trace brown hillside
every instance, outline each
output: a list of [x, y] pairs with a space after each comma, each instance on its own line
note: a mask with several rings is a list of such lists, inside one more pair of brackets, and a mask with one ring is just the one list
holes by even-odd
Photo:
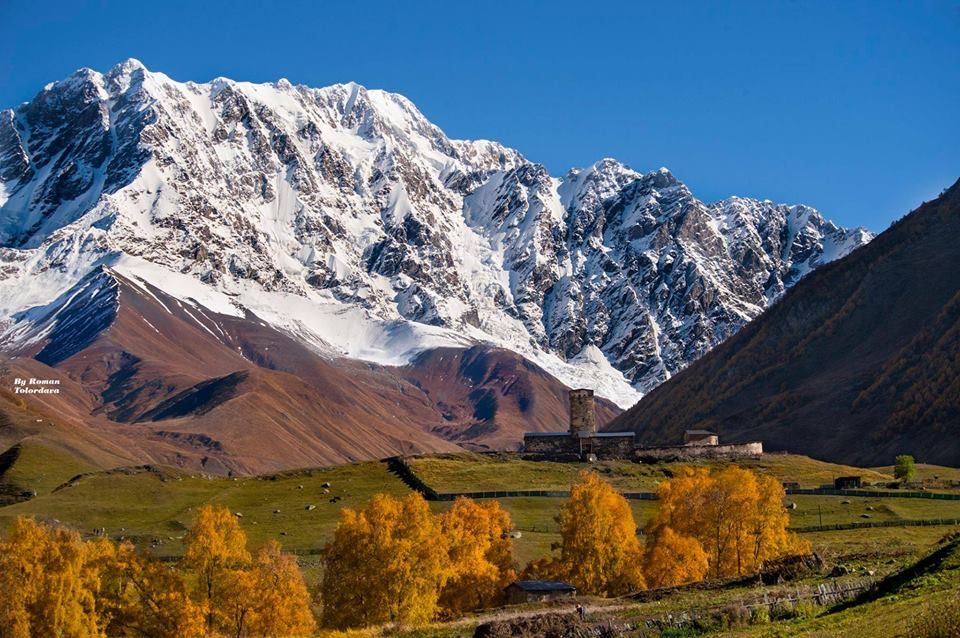
[[910, 453], [927, 462], [960, 466], [960, 199], [960, 181], [939, 198], [920, 207], [861, 249], [810, 274], [771, 308], [729, 340], [653, 392], [607, 427], [636, 430], [645, 443], [677, 441], [685, 428], [702, 427], [717, 430], [726, 441], [763, 440], [768, 449], [788, 450], [834, 461], [863, 465], [889, 463], [895, 454]]
[[[470, 349], [440, 348], [422, 353], [411, 365], [401, 369], [398, 373], [424, 391], [440, 416], [429, 428], [433, 433], [472, 449], [513, 449], [518, 447], [525, 431], [567, 430], [569, 421], [567, 389], [542, 368], [513, 352], [476, 345]], [[598, 398], [595, 405], [597, 424], [605, 424], [622, 411], [612, 402]]]
[[[253, 473], [381, 458], [401, 454], [460, 451], [459, 443], [475, 448], [516, 447], [524, 429], [565, 426], [566, 388], [553, 377], [514, 354], [485, 347], [424, 353], [408, 367], [392, 368], [322, 355], [301, 341], [266, 326], [253, 315], [241, 318], [218, 314], [195, 304], [180, 301], [104, 268], [52, 305], [31, 311], [44, 337], [11, 361], [20, 375], [62, 379], [61, 394], [31, 396], [22, 401], [27, 412], [50, 415], [46, 438], [70, 443], [97, 467], [136, 463], [161, 463], [221, 472]], [[0, 428], [0, 452], [33, 434], [19, 429]], [[602, 403], [600, 421], [608, 420], [616, 408]]]

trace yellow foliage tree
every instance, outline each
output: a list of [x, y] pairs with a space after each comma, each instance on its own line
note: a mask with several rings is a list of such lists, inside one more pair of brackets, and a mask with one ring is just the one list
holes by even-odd
[[185, 568], [195, 573], [197, 581], [194, 597], [206, 610], [206, 623], [209, 632], [218, 624], [223, 625], [232, 624], [231, 614], [223, 597], [225, 585], [235, 578], [235, 572], [248, 566], [251, 558], [246, 548], [247, 539], [236, 518], [224, 507], [205, 505], [199, 509], [196, 521], [185, 536], [185, 552], [182, 563]]
[[712, 473], [705, 469], [684, 468], [674, 478], [658, 486], [658, 512], [647, 526], [654, 543], [666, 537], [662, 532], [662, 528], [670, 528], [680, 536], [696, 539], [708, 556], [711, 571], [717, 578], [758, 572], [766, 561], [790, 554], [807, 553], [810, 546], [786, 530], [790, 520], [783, 506], [784, 492], [781, 483], [734, 465]]
[[652, 588], [671, 587], [703, 580], [709, 571], [709, 561], [699, 541], [694, 538], [681, 535], [668, 526], [657, 528], [654, 537], [648, 539], [644, 563], [644, 571], [648, 586]]
[[201, 638], [226, 632], [235, 637], [300, 636], [311, 634], [315, 628], [306, 584], [294, 558], [281, 553], [279, 545], [271, 542], [258, 553], [256, 561], [250, 566], [243, 532], [227, 510], [204, 507], [187, 536], [187, 552], [181, 564], [194, 571], [197, 587], [192, 598], [177, 567], [142, 556], [128, 543], [118, 545], [106, 539], [84, 543], [76, 532], [42, 525], [28, 518], [17, 518], [6, 542], [0, 544], [0, 638], [31, 638], [35, 636], [94, 638], [105, 636], [139, 636], [143, 638]]
[[413, 493], [400, 500], [383, 494], [374, 496], [363, 511], [343, 508], [333, 539], [324, 549], [324, 579], [322, 585], [323, 612], [322, 624], [332, 628], [359, 627], [390, 622], [415, 625], [427, 622], [437, 614], [439, 593], [444, 584], [447, 571], [447, 550], [439, 524], [421, 495]]
[[750, 549], [752, 553], [752, 563], [755, 569], [761, 569], [764, 562], [784, 556], [807, 554], [812, 550], [809, 542], [788, 531], [789, 523], [789, 515], [784, 505], [785, 492], [781, 483], [769, 476], [757, 476], [759, 496], [754, 506], [755, 510], [748, 538], [752, 536], [753, 545]]
[[561, 539], [560, 555], [552, 565], [539, 565], [540, 570], [570, 581], [582, 592], [604, 596], [614, 596], [645, 588], [642, 566], [643, 553], [632, 511], [627, 500], [594, 472], [581, 472], [579, 483], [573, 486], [570, 499], [563, 505], [557, 518], [560, 528]]
[[254, 565], [248, 570], [237, 570], [232, 573], [225, 584], [224, 599], [231, 618], [231, 632], [237, 636], [304, 636], [312, 634], [316, 628], [310, 607], [310, 597], [302, 574], [293, 556], [282, 553], [279, 543], [272, 541], [258, 552]]
[[102, 585], [100, 594], [101, 620], [109, 636], [130, 634], [147, 638], [202, 638], [206, 633], [203, 609], [188, 596], [183, 580], [173, 566], [139, 555], [131, 544], [125, 543], [118, 546], [106, 540], [97, 543]]
[[0, 545], [0, 637], [5, 638], [30, 638], [36, 636], [68, 636], [78, 638], [105, 636], [99, 624], [97, 597], [100, 586], [98, 571], [94, 565], [96, 554], [91, 544], [84, 543], [76, 532], [39, 524], [34, 519], [19, 517], [15, 521], [6, 542]]
[[482, 504], [461, 496], [454, 503], [451, 509], [441, 517], [441, 531], [448, 549], [448, 571], [446, 583], [441, 592], [439, 603], [442, 609], [451, 614], [493, 606], [501, 601], [504, 587], [514, 580], [516, 574], [513, 562], [512, 541], [509, 535], [512, 528], [511, 516], [495, 501]]

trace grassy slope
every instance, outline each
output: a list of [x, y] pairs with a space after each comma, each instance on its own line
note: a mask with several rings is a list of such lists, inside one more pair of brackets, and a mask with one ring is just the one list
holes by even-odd
[[[85, 475], [72, 485], [51, 493], [54, 488], [83, 469], [40, 448], [26, 449], [14, 468], [18, 483], [37, 490], [41, 496], [24, 503], [0, 508], [0, 535], [17, 514], [59, 520], [86, 533], [103, 526], [111, 537], [124, 537], [148, 545], [159, 542], [157, 553], [175, 554], [182, 550], [179, 537], [192, 521], [196, 507], [206, 502], [222, 503], [243, 515], [242, 523], [255, 546], [276, 537], [290, 550], [319, 550], [332, 533], [342, 506], [362, 507], [375, 492], [404, 495], [409, 489], [380, 463], [372, 462], [269, 477], [224, 478], [172, 470], [120, 470]], [[412, 466], [423, 478], [441, 491], [471, 486], [475, 489], [567, 489], [583, 465], [509, 460], [472, 455], [413, 459]], [[793, 526], [818, 525], [821, 512], [824, 524], [866, 521], [960, 517], [960, 501], [796, 496], [797, 508], [790, 511]], [[547, 554], [559, 537], [554, 519], [563, 500], [556, 498], [501, 498], [523, 536], [516, 544], [517, 557], [522, 563]], [[834, 554], [871, 552], [878, 542], [914, 551], [942, 534], [942, 528], [894, 528], [852, 532], [828, 532], [812, 535]], [[783, 479], [816, 485], [835, 472], [850, 473], [857, 469], [823, 463], [803, 457], [772, 455], [745, 464]], [[652, 490], [676, 465], [656, 466], [610, 462], [591, 466], [623, 490]], [[643, 526], [656, 509], [652, 501], [630, 501], [638, 525]], [[432, 503], [435, 512], [449, 508], [450, 502]], [[322, 494], [325, 481], [331, 483], [330, 494]], [[332, 496], [342, 496], [341, 503], [329, 503]], [[310, 504], [317, 505], [311, 512], [304, 509]]]
[[[546, 461], [525, 461], [507, 456], [453, 455], [440, 455], [410, 459], [409, 464], [422, 480], [439, 492], [448, 492], [517, 489], [560, 490], [567, 489], [581, 470], [590, 469], [598, 472], [622, 491], [651, 491], [672, 472], [684, 465], [719, 466], [720, 462], [704, 462], [692, 464], [675, 463], [648, 465], [619, 461], [609, 461], [590, 464], [582, 463], [557, 463]], [[888, 473], [819, 461], [805, 456], [776, 454], [738, 461], [739, 465], [772, 475], [782, 481], [797, 481], [804, 487], [814, 487], [832, 483], [835, 476], [860, 475], [867, 481], [892, 481], [892, 473]]]
[[824, 613], [814, 618], [741, 629], [722, 634], [726, 636], [812, 636], [822, 637], [829, 636], [834, 638], [870, 636], [911, 636], [917, 618], [925, 613], [942, 614], [949, 607], [960, 605], [960, 547], [956, 546], [943, 559], [911, 576], [906, 582], [890, 582], [881, 584], [879, 597], [832, 613]]
[[[160, 541], [154, 552], [172, 556], [182, 551], [180, 537], [192, 521], [197, 507], [206, 502], [221, 503], [244, 515], [241, 521], [253, 548], [274, 537], [290, 550], [317, 550], [329, 539], [342, 506], [362, 507], [375, 492], [404, 495], [410, 490], [381, 463], [372, 462], [265, 477], [224, 478], [164, 468], [118, 470], [84, 475], [69, 486], [54, 489], [86, 467], [59, 457], [40, 446], [28, 446], [4, 478], [38, 490], [38, 498], [0, 509], [0, 536], [18, 514], [58, 520], [89, 534], [95, 527], [106, 527], [109, 536], [130, 538], [145, 546]], [[843, 562], [852, 568], [886, 574], [923, 554], [949, 530], [944, 526], [827, 532], [804, 534], [829, 562]], [[469, 455], [453, 457], [415, 459], [414, 468], [444, 485], [476, 479], [486, 489], [510, 489], [553, 486], [565, 490], [581, 468], [575, 465], [510, 461]], [[849, 498], [821, 496], [795, 496], [797, 508], [790, 511], [793, 526], [813, 525], [819, 521], [818, 506], [825, 524], [863, 520], [859, 514], [869, 513], [873, 520], [960, 517], [960, 502], [913, 499]], [[550, 545], [560, 539], [554, 519], [563, 498], [509, 498], [500, 500], [524, 535], [514, 546], [519, 563], [550, 554]], [[898, 598], [871, 603], [870, 611], [851, 609], [829, 620], [825, 618], [744, 629], [747, 635], [791, 635], [796, 631], [820, 631], [834, 621], [844, 635], [854, 635], [863, 618], [901, 618], [910, 603], [915, 607], [919, 599], [915, 596], [904, 603]], [[783, 479], [818, 485], [833, 472], [857, 473], [856, 468], [839, 467], [800, 457], [773, 455], [747, 464]], [[623, 489], [649, 489], [673, 468], [610, 463], [593, 466]], [[664, 601], [631, 608], [631, 616], [735, 600], [739, 590], [685, 593]], [[638, 524], [642, 526], [655, 511], [654, 501], [630, 501]], [[307, 580], [314, 583], [320, 575], [316, 560], [307, 560]], [[436, 635], [459, 635], [463, 628], [440, 627]], [[923, 600], [938, 601], [941, 594], [939, 588], [924, 594]], [[450, 502], [431, 503], [435, 512], [449, 508]], [[342, 496], [341, 503], [328, 503], [331, 496]], [[330, 494], [324, 494], [322, 484], [331, 483]]]
[[[158, 538], [162, 543], [157, 552], [176, 555], [183, 548], [178, 538], [192, 522], [197, 507], [208, 502], [225, 504], [233, 511], [243, 514], [242, 524], [254, 547], [272, 538], [278, 539], [289, 549], [320, 548], [334, 528], [342, 506], [361, 507], [377, 492], [400, 495], [409, 491], [382, 463], [372, 462], [281, 475], [277, 479], [212, 477], [166, 469], [159, 471], [133, 470], [104, 472], [83, 477], [70, 487], [16, 505], [0, 508], [0, 529], [5, 530], [16, 515], [32, 515], [42, 518], [59, 520], [86, 533], [97, 527], [105, 527], [111, 537], [123, 537], [148, 544]], [[325, 481], [331, 483], [330, 494], [323, 494], [322, 485]], [[339, 494], [343, 501], [331, 504], [328, 499]], [[311, 511], [304, 509], [311, 504], [317, 507]]]
[[[915, 467], [917, 472], [913, 480], [931, 480], [937, 478], [943, 480], [960, 481], [960, 469], [936, 465], [924, 464], [917, 463]], [[882, 467], [872, 468], [872, 470], [882, 473], [893, 475], [894, 470], [894, 466], [884, 466]]]
[[15, 462], [0, 476], [0, 484], [8, 485], [24, 490], [33, 490], [40, 494], [47, 494], [76, 475], [92, 471], [93, 467], [76, 457], [65, 452], [28, 441], [19, 444]]

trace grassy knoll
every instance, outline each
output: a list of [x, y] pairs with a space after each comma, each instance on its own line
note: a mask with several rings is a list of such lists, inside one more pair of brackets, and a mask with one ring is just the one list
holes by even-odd
[[821, 517], [824, 525], [873, 521], [907, 520], [914, 519], [960, 518], [960, 501], [905, 498], [848, 497], [795, 495], [787, 497], [788, 502], [797, 503], [797, 508], [790, 511], [792, 527], [805, 527], [819, 525]]
[[[243, 515], [241, 522], [254, 547], [272, 538], [279, 539], [287, 549], [319, 548], [332, 532], [342, 506], [362, 507], [374, 493], [404, 494], [408, 491], [405, 485], [387, 471], [383, 463], [371, 462], [281, 475], [273, 477], [224, 478], [171, 470], [119, 470], [83, 476], [69, 487], [18, 504], [0, 508], [0, 530], [5, 531], [16, 515], [32, 515], [46, 519], [55, 519], [86, 533], [103, 526], [111, 537], [125, 537], [146, 546], [159, 541], [157, 553], [177, 554], [183, 549], [179, 538], [192, 523], [196, 508], [205, 503], [220, 503]], [[324, 494], [322, 484], [331, 483], [330, 494]], [[342, 496], [339, 503], [328, 502], [333, 496]]]
[[92, 468], [87, 464], [68, 453], [26, 441], [7, 450], [4, 455], [9, 464], [5, 463], [0, 474], [0, 484], [19, 491], [33, 490], [40, 494], [48, 493], [74, 476], [82, 473], [89, 472]]
[[[960, 548], [955, 548], [935, 561], [921, 561], [916, 568], [910, 569], [883, 582], [875, 596], [844, 607], [831, 613], [821, 613], [812, 618], [739, 629], [715, 634], [719, 636], [829, 636], [838, 638], [868, 636], [922, 636], [918, 626], [922, 621], [941, 620], [950, 613], [955, 618], [960, 615]], [[933, 635], [949, 635], [944, 632]]]
[[[511, 455], [498, 455], [494, 456], [465, 454], [428, 456], [410, 459], [409, 464], [417, 475], [438, 492], [455, 492], [497, 490], [566, 490], [582, 469], [590, 469], [596, 471], [622, 491], [653, 491], [658, 483], [668, 477], [682, 465], [719, 466], [726, 462], [709, 461], [690, 464], [672, 463], [646, 465], [623, 461], [604, 461], [592, 464], [521, 460]], [[814, 487], [832, 483], [835, 476], [860, 475], [867, 481], [891, 481], [893, 475], [866, 469], [829, 463], [802, 456], [776, 454], [738, 461], [739, 465], [773, 476], [779, 480], [799, 482], [803, 487]]]
[[[936, 479], [939, 480], [960, 481], [960, 469], [936, 465], [917, 463], [915, 466], [916, 474], [914, 479], [919, 481]], [[885, 474], [893, 475], [894, 470], [894, 466], [890, 465], [876, 468], [872, 468], [872, 470]]]

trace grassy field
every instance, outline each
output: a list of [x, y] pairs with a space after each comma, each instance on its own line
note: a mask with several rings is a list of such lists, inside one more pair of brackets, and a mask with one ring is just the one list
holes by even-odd
[[[285, 548], [310, 554], [319, 550], [331, 536], [343, 506], [362, 508], [373, 494], [380, 492], [401, 496], [411, 490], [380, 461], [267, 476], [231, 478], [164, 468], [134, 468], [92, 473], [82, 464], [39, 447], [27, 445], [1, 477], [0, 482], [38, 492], [31, 500], [0, 508], [0, 536], [18, 514], [65, 523], [87, 535], [102, 526], [110, 537], [129, 539], [161, 556], [182, 553], [182, 537], [202, 503], [222, 503], [238, 515], [253, 549], [270, 539], [279, 539]], [[463, 454], [411, 459], [410, 463], [417, 474], [437, 491], [543, 489], [567, 490], [581, 469], [593, 468], [623, 491], [651, 491], [680, 467], [674, 464], [654, 466], [612, 462], [587, 465], [521, 461], [510, 457]], [[882, 577], [916, 560], [950, 532], [949, 526], [901, 527], [803, 533], [829, 564], [842, 562], [854, 571], [850, 578], [872, 572]], [[793, 527], [855, 522], [960, 517], [960, 502], [921, 499], [795, 495], [786, 499], [797, 506], [789, 511]], [[828, 617], [775, 623], [762, 627], [746, 627], [725, 635], [855, 635], [859, 623], [902, 623], [908, 599], [899, 594], [865, 609], [853, 609]], [[565, 499], [518, 497], [499, 499], [523, 535], [514, 545], [519, 564], [548, 555], [560, 536], [554, 518]], [[868, 480], [890, 480], [885, 473], [834, 465], [798, 456], [770, 455], [741, 464], [784, 480], [813, 486], [831, 482], [834, 475], [861, 474]], [[609, 612], [620, 618], [641, 617], [694, 607], [731, 603], [747, 595], [743, 589], [689, 592], [654, 603], [632, 604], [625, 609], [606, 610], [610, 601], [591, 601], [600, 617]], [[409, 636], [468, 636], [473, 632], [469, 621], [456, 625], [442, 625]], [[656, 511], [656, 501], [630, 501], [638, 525], [642, 527]], [[316, 583], [320, 577], [319, 556], [303, 557], [307, 582]], [[923, 600], [948, 601], [953, 584], [925, 594]], [[434, 512], [449, 509], [451, 502], [431, 502]], [[837, 633], [820, 633], [833, 626], [836, 622]], [[944, 475], [943, 467], [929, 470]], [[920, 598], [909, 598], [915, 607]]]
[[[109, 537], [129, 539], [162, 555], [178, 555], [182, 550], [181, 537], [192, 522], [197, 507], [205, 503], [222, 503], [238, 514], [254, 548], [274, 537], [290, 550], [318, 551], [331, 536], [342, 506], [362, 507], [377, 491], [400, 496], [410, 489], [387, 469], [386, 463], [372, 462], [270, 476], [230, 478], [164, 468], [119, 470], [87, 474], [68, 484], [64, 481], [89, 468], [44, 453], [44, 449], [27, 447], [2, 479], [39, 492], [36, 498], [0, 509], [0, 530], [5, 530], [16, 515], [29, 515], [62, 522], [90, 535], [95, 528], [105, 528]], [[523, 461], [515, 458], [465, 454], [415, 458], [409, 462], [417, 474], [438, 491], [462, 490], [567, 489], [583, 468], [593, 468], [623, 491], [649, 491], [679, 468], [678, 464], [646, 465], [612, 461], [589, 465]], [[889, 498], [849, 498], [804, 495], [788, 497], [797, 507], [790, 511], [792, 527], [857, 522], [960, 517], [960, 501]], [[522, 564], [549, 553], [551, 544], [559, 540], [555, 517], [564, 499], [520, 497], [499, 499], [523, 535], [516, 543], [517, 558]], [[838, 555], [872, 551], [873, 538], [902, 545], [912, 552], [935, 540], [937, 528], [896, 528], [848, 532], [826, 532], [813, 536]], [[829, 481], [832, 474], [859, 472], [855, 469], [791, 455], [769, 455], [742, 464], [777, 477], [811, 486]], [[641, 528], [655, 512], [656, 502], [632, 500], [630, 505]], [[435, 502], [430, 505], [437, 512], [450, 508], [450, 502]]]
[[[171, 470], [121, 470], [84, 476], [69, 486], [16, 505], [0, 508], [0, 528], [5, 530], [17, 515], [31, 515], [50, 520], [58, 520], [87, 534], [102, 526], [112, 538], [124, 537], [145, 546], [156, 544], [158, 554], [179, 554], [182, 550], [180, 538], [193, 521], [197, 507], [205, 503], [219, 503], [242, 515], [241, 522], [254, 548], [275, 537], [287, 548], [301, 550], [321, 547], [331, 534], [342, 506], [361, 507], [377, 492], [401, 495], [410, 491], [382, 463], [373, 462], [267, 477], [224, 478]], [[342, 497], [339, 503], [329, 503], [334, 495]], [[329, 493], [324, 493], [323, 483], [330, 483]]]
[[[960, 518], [960, 501], [931, 501], [920, 499], [895, 499], [863, 498], [847, 499], [829, 496], [797, 496], [789, 500], [797, 502], [798, 508], [790, 511], [792, 526], [801, 527], [819, 525], [819, 512], [823, 512], [823, 525], [853, 522], [945, 518]], [[945, 534], [950, 527], [934, 526], [930, 527], [899, 527], [804, 533], [818, 551], [830, 557], [841, 557], [864, 554], [888, 554], [900, 561], [916, 555]], [[557, 523], [553, 520], [564, 500], [557, 498], [520, 497], [499, 499], [502, 506], [509, 511], [516, 528], [521, 530], [522, 536], [515, 544], [516, 557], [522, 563], [547, 555], [552, 544], [560, 540]], [[656, 511], [656, 501], [630, 501], [638, 526], [643, 527]], [[431, 504], [436, 511], [444, 511], [451, 503], [436, 503]], [[871, 519], [860, 518], [861, 512], [870, 515]], [[850, 500], [850, 505], [842, 505], [843, 500]]]
[[[915, 464], [916, 474], [914, 479], [919, 481], [936, 479], [939, 480], [960, 481], [960, 469], [935, 465], [921, 464]], [[884, 466], [882, 467], [872, 468], [872, 470], [880, 473], [893, 475], [894, 470], [894, 466]]]
[[[654, 491], [658, 483], [668, 478], [683, 465], [714, 467], [724, 464], [720, 461], [647, 465], [623, 461], [603, 461], [595, 463], [558, 463], [546, 461], [525, 461], [509, 455], [492, 456], [463, 454], [430, 456], [409, 459], [408, 463], [417, 475], [438, 492], [458, 492], [513, 489], [518, 490], [565, 490], [575, 480], [580, 471], [587, 469], [596, 471], [622, 491]], [[803, 487], [815, 487], [832, 483], [837, 476], [860, 475], [866, 481], [892, 481], [892, 473], [883, 473], [873, 470], [829, 463], [802, 456], [776, 454], [738, 461], [739, 465], [774, 477], [781, 481], [796, 481]]]

